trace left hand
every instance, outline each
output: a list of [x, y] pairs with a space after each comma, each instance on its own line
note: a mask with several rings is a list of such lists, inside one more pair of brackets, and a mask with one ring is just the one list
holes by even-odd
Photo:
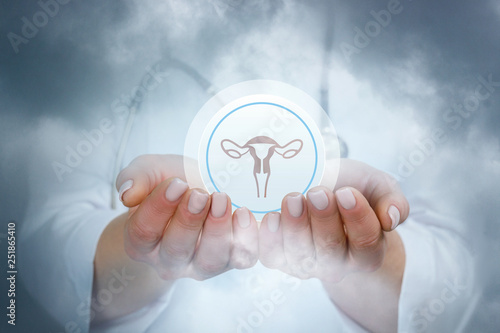
[[375, 271], [383, 265], [388, 240], [393, 239], [386, 234], [394, 229], [408, 217], [409, 205], [397, 183], [392, 177], [363, 163], [351, 160], [343, 160], [335, 190], [322, 186], [311, 189], [307, 194], [307, 199], [297, 193], [287, 195], [282, 202], [281, 213], [270, 213], [265, 216], [259, 231], [259, 244], [260, 260], [266, 267], [280, 270], [286, 273], [303, 279], [315, 277], [326, 283], [337, 283], [350, 273]]

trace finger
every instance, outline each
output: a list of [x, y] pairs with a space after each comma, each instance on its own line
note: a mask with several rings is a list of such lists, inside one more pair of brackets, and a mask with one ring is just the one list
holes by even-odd
[[284, 269], [287, 263], [284, 251], [282, 228], [280, 221], [281, 217], [280, 213], [273, 212], [265, 215], [259, 229], [259, 259], [264, 266], [273, 269]]
[[307, 195], [307, 203], [310, 216], [311, 226], [316, 256], [316, 260], [318, 264], [328, 277], [333, 280], [340, 280], [343, 276], [341, 271], [342, 263], [345, 261], [347, 252], [347, 242], [344, 227], [342, 221], [333, 192], [324, 187], [317, 187], [310, 190]]
[[128, 207], [133, 207], [139, 204], [163, 181], [171, 177], [179, 177], [185, 180], [183, 165], [183, 160], [182, 156], [174, 155], [142, 155], [133, 160], [126, 168], [121, 171], [117, 177], [116, 186], [119, 192], [119, 199]]
[[179, 277], [182, 272], [185, 272], [193, 257], [199, 238], [204, 223], [210, 208], [210, 196], [204, 191], [198, 189], [194, 189], [188, 191], [183, 197], [175, 213], [167, 227], [160, 244], [159, 256], [161, 261], [160, 264], [161, 268], [160, 276], [167, 278]]
[[193, 271], [193, 275], [199, 280], [203, 280], [217, 275], [227, 270], [229, 262], [232, 242], [232, 230], [231, 203], [229, 197], [224, 193], [216, 193], [212, 193], [211, 209], [205, 221], [197, 250], [191, 266]]
[[137, 259], [153, 250], [159, 242], [162, 237], [165, 228], [168, 222], [174, 214], [183, 195], [188, 187], [186, 183], [179, 179], [175, 178], [165, 181], [157, 186], [154, 190], [130, 217], [125, 228], [125, 236], [126, 248], [133, 259]]
[[353, 268], [365, 271], [372, 271], [377, 269], [382, 263], [384, 257], [386, 244], [379, 220], [366, 199], [360, 192], [353, 188], [345, 187], [338, 190], [335, 194], [337, 201], [337, 205], [342, 217], [346, 230], [350, 260], [352, 260]]
[[239, 208], [234, 212], [232, 221], [233, 231], [233, 244], [229, 267], [239, 269], [244, 269], [252, 267], [255, 265], [259, 257], [259, 246], [258, 227], [254, 216], [247, 208], [243, 207], [244, 208]]
[[282, 205], [281, 222], [283, 230], [283, 240], [285, 256], [289, 267], [294, 275], [305, 278], [310, 275], [315, 268], [313, 264], [315, 263], [315, 250], [307, 208], [304, 198], [301, 194], [290, 194], [283, 199]]

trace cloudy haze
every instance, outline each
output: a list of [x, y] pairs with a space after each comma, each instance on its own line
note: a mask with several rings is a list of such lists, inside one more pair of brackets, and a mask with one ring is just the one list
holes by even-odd
[[[472, 1], [403, 0], [384, 28], [366, 36], [367, 23], [376, 20], [371, 12], [386, 9], [391, 1], [210, 0], [161, 0], [108, 2], [74, 0], [62, 5], [32, 37], [23, 37], [24, 16], [30, 23], [42, 7], [34, 1], [2, 1], [0, 5], [1, 16], [0, 69], [0, 136], [2, 200], [0, 206], [2, 226], [10, 220], [22, 222], [26, 207], [29, 179], [27, 162], [36, 156], [41, 168], [49, 171], [51, 159], [64, 153], [62, 142], [75, 142], [81, 130], [94, 128], [99, 119], [110, 114], [113, 102], [137, 85], [147, 68], [168, 54], [188, 62], [220, 88], [249, 79], [276, 79], [295, 85], [318, 99], [326, 30], [333, 29], [333, 50], [328, 62], [330, 70], [330, 111], [337, 130], [350, 145], [351, 156], [399, 174], [404, 186], [419, 186], [423, 189], [445, 188], [447, 196], [442, 198], [440, 209], [453, 212], [464, 220], [475, 237], [471, 244], [485, 292], [471, 325], [477, 331], [496, 331], [500, 325], [500, 267], [500, 227], [498, 218], [500, 198], [500, 5], [496, 0]], [[422, 165], [409, 172], [401, 172], [401, 164], [430, 139], [437, 129], [447, 137], [434, 145]], [[55, 325], [40, 311], [40, 321], [48, 331]], [[478, 84], [486, 97], [474, 105]], [[457, 105], [468, 106], [473, 111], [451, 112]], [[375, 137], [378, 143], [376, 147], [369, 146]], [[358, 29], [364, 31], [365, 38], [360, 39]], [[0, 238], [3, 252], [6, 239]], [[25, 312], [36, 305], [26, 305]]]

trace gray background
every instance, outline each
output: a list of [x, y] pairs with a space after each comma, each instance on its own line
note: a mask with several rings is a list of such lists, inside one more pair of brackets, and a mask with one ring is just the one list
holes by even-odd
[[[317, 52], [321, 52], [324, 29], [329, 26], [324, 14], [330, 10], [333, 45], [332, 59], [344, 66], [354, 77], [376, 88], [379, 95], [386, 103], [404, 103], [420, 110], [409, 115], [407, 120], [419, 126], [424, 133], [438, 127], [445, 128], [450, 139], [441, 145], [411, 177], [413, 181], [428, 185], [449, 187], [451, 195], [443, 199], [442, 204], [457, 211], [470, 226], [476, 238], [471, 247], [477, 260], [480, 279], [486, 290], [470, 325], [470, 331], [494, 332], [500, 330], [499, 225], [498, 217], [500, 198], [500, 88], [454, 131], [443, 124], [443, 115], [449, 107], [464, 101], [477, 84], [477, 77], [492, 75], [494, 81], [500, 81], [500, 4], [496, 0], [472, 1], [436, 1], [424, 0], [402, 1], [403, 13], [393, 17], [392, 22], [349, 62], [343, 57], [340, 45], [344, 42], [353, 45], [354, 27], [362, 27], [372, 19], [370, 11], [386, 8], [388, 1], [310, 1], [234, 0], [194, 1], [184, 4], [180, 1], [120, 1], [110, 2], [73, 0], [59, 9], [28, 43], [19, 45], [19, 52], [15, 53], [7, 35], [11, 31], [21, 36], [22, 17], [32, 18], [41, 8], [35, 1], [0, 1], [0, 194], [0, 251], [2, 259], [6, 250], [6, 224], [11, 220], [22, 223], [28, 197], [27, 161], [32, 153], [33, 143], [40, 139], [39, 122], [48, 119], [62, 119], [81, 129], [92, 129], [100, 115], [108, 113], [112, 101], [135, 85], [143, 75], [145, 67], [157, 61], [167, 47], [177, 54], [184, 52], [186, 60], [196, 65], [205, 76], [214, 77], [218, 67], [211, 67], [226, 47], [233, 47], [241, 36], [286, 19], [281, 14], [290, 3], [299, 2], [310, 9], [299, 33], [319, 39]], [[17, 327], [7, 327], [9, 332], [24, 331], [55, 332], [61, 330], [26, 293], [19, 280]], [[440, 101], [430, 101], [389, 74], [392, 68], [413, 66], [420, 79], [433, 86]], [[262, 61], [258, 42], [246, 50], [246, 63], [237, 65], [240, 71], [232, 83], [253, 78], [284, 79], [270, 69], [265, 77], [252, 71], [252, 66]], [[2, 278], [0, 293], [4, 307], [6, 284]], [[399, 152], [406, 157], [415, 147], [410, 144]], [[6, 261], [1, 259], [2, 272]], [[276, 62], [287, 61], [277, 57]], [[22, 260], [19, 264], [22, 273]]]

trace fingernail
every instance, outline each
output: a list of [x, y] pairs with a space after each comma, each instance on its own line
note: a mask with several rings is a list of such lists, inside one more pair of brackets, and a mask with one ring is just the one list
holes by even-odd
[[211, 213], [213, 217], [218, 218], [222, 217], [226, 213], [227, 207], [227, 194], [223, 193], [216, 192], [212, 194]]
[[236, 215], [237, 221], [240, 227], [244, 229], [250, 226], [250, 216], [249, 211], [245, 208], [238, 208], [236, 211]]
[[132, 188], [133, 184], [133, 180], [127, 180], [126, 182], [122, 184], [119, 190], [119, 198], [123, 203], [123, 197], [126, 191], [127, 191]]
[[276, 233], [279, 228], [280, 220], [280, 214], [278, 213], [272, 213], [268, 215], [267, 219], [267, 223], [269, 231], [274, 233], [275, 231]]
[[315, 190], [317, 191], [308, 192], [307, 196], [310, 201], [315, 208], [321, 211], [327, 208], [329, 203], [327, 195], [325, 191], [323, 190]]
[[391, 219], [392, 223], [391, 230], [394, 230], [398, 225], [400, 221], [400, 213], [397, 207], [393, 205], [391, 205], [388, 210], [388, 213]]
[[178, 200], [185, 192], [188, 188], [188, 184], [181, 180], [181, 179], [176, 178], [171, 181], [166, 191], [166, 197], [168, 201], [174, 202]]
[[287, 204], [288, 210], [291, 215], [296, 218], [301, 216], [303, 212], [303, 204], [302, 195], [294, 195], [292, 196], [288, 196], [287, 199]]
[[344, 209], [348, 210], [353, 209], [356, 205], [356, 201], [354, 196], [352, 192], [349, 188], [344, 188], [342, 189], [341, 189], [336, 192], [336, 196], [339, 202]]
[[188, 209], [190, 213], [194, 214], [198, 214], [202, 212], [205, 207], [207, 202], [209, 198], [209, 196], [207, 193], [203, 193], [197, 190], [193, 190], [191, 193], [190, 198], [188, 204]]

